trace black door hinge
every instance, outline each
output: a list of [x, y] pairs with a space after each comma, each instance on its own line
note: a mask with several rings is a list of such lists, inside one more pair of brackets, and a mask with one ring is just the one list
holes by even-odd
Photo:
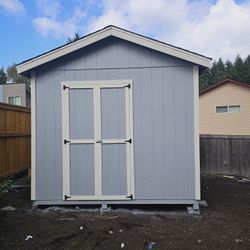
[[65, 85], [63, 85], [63, 90], [68, 89], [70, 88]]
[[125, 197], [127, 198], [131, 198], [129, 199], [133, 200], [133, 195], [132, 194], [128, 196]]
[[132, 143], [132, 139], [129, 139], [124, 142], [127, 142]]
[[70, 141], [65, 139], [64, 140], [64, 144], [70, 143]]
[[65, 195], [64, 195], [64, 199], [67, 200], [67, 199], [72, 197]]
[[124, 87], [126, 87], [130, 89], [131, 88], [131, 84], [129, 84]]

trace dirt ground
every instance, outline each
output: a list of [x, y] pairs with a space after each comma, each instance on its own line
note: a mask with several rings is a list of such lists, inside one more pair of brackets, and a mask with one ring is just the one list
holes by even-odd
[[[109, 213], [100, 214], [100, 212], [79, 212], [75, 208], [70, 212], [53, 208], [34, 211], [31, 210], [30, 189], [26, 187], [20, 188], [10, 188], [14, 185], [20, 184], [20, 180], [1, 182], [0, 208], [11, 206], [16, 207], [16, 211], [0, 211], [0, 249], [123, 249], [221, 249], [250, 249], [250, 182], [241, 183], [234, 179], [206, 176], [202, 176], [202, 198], [208, 202], [208, 208], [201, 208], [201, 215], [191, 216], [186, 213], [185, 207], [157, 207], [165, 212], [157, 213], [150, 213], [148, 209], [146, 214], [139, 214], [119, 210], [115, 210]], [[28, 235], [32, 235], [33, 239], [25, 240]], [[154, 246], [149, 242], [155, 242]]]

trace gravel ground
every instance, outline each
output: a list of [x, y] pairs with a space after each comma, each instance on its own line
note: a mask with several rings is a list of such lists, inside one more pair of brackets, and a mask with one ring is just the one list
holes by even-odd
[[[53, 207], [31, 211], [30, 192], [29, 187], [23, 187], [13, 188], [13, 185], [26, 185], [29, 179], [6, 180], [0, 183], [0, 209], [7, 206], [15, 207], [15, 211], [0, 211], [0, 249], [134, 249], [179, 249], [250, 249], [250, 182], [239, 182], [235, 179], [220, 177], [202, 176], [202, 198], [208, 202], [208, 208], [201, 208], [201, 215], [191, 216], [186, 213], [186, 208], [181, 206], [141, 207], [136, 210], [115, 209], [109, 213], [100, 214], [99, 210], [78, 210], [73, 207], [68, 210]], [[29, 234], [32, 238], [25, 240]], [[138, 209], [145, 209], [137, 213]]]

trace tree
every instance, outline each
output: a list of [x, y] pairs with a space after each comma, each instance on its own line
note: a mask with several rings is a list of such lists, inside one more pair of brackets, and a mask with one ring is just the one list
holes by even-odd
[[232, 79], [233, 71], [233, 63], [231, 61], [227, 60], [225, 64], [225, 78], [230, 79]]
[[28, 78], [21, 75], [17, 73], [17, 70], [14, 64], [10, 66], [7, 69], [7, 80], [8, 82], [17, 83], [27, 83], [29, 84], [30, 82]]
[[243, 60], [238, 54], [234, 62], [227, 60], [225, 64], [221, 58], [217, 61], [214, 61], [210, 69], [206, 69], [200, 77], [200, 89], [206, 88], [207, 87], [224, 80], [226, 78], [238, 81], [241, 81], [250, 84], [250, 55], [245, 58], [247, 59]]
[[76, 32], [72, 38], [68, 37], [68, 39], [67, 43], [71, 43], [80, 39], [80, 37], [79, 33]]
[[235, 80], [246, 82], [247, 80], [247, 76], [245, 67], [244, 62], [240, 56], [238, 54], [235, 60], [232, 74], [232, 79]]
[[209, 85], [210, 75], [210, 69], [208, 68], [207, 70], [206, 68], [202, 74], [203, 75], [199, 78], [200, 80], [200, 84], [199, 82], [200, 88], [200, 89], [204, 89], [205, 88]]
[[244, 62], [246, 73], [246, 82], [250, 83], [250, 55], [248, 55], [245, 60]]
[[3, 67], [0, 69], [0, 84], [6, 84], [7, 77]]

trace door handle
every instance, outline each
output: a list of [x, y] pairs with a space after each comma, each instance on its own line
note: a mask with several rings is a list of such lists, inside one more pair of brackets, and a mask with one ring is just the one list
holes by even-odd
[[102, 140], [96, 140], [96, 143], [102, 143]]

